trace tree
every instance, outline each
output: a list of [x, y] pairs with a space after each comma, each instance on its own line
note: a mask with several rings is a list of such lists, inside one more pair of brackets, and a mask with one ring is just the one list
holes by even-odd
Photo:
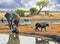
[[31, 15], [33, 15], [37, 10], [37, 8], [30, 8]]
[[24, 16], [24, 13], [25, 11], [21, 9], [19, 9], [15, 11], [20, 15], [18, 16]]
[[42, 0], [44, 1], [38, 1], [37, 4], [39, 7], [39, 11], [36, 13], [39, 14], [40, 12], [43, 8], [48, 6], [49, 2], [48, 0], [46, 1]]

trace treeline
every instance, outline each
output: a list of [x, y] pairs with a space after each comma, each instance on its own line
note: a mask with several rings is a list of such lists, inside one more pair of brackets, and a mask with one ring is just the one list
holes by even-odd
[[[36, 4], [38, 7], [39, 5], [39, 11], [37, 8], [33, 7], [32, 6], [29, 10], [30, 12], [29, 16], [32, 16], [36, 14], [39, 14], [43, 8], [48, 6], [49, 5], [49, 1], [47, 0], [44, 1], [44, 0], [40, 1], [39, 0]], [[18, 15], [22, 17], [25, 16], [25, 11], [23, 9], [20, 9], [16, 10], [16, 13], [20, 14]]]

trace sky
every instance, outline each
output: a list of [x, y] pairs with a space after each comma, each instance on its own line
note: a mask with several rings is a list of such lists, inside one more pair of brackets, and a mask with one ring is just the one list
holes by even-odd
[[[29, 10], [29, 8], [34, 7], [38, 8], [38, 9], [40, 8], [36, 5], [37, 1], [42, 1], [40, 0], [0, 0], [0, 10], [14, 10], [20, 8], [25, 10]], [[48, 6], [43, 8], [42, 11], [60, 11], [60, 0], [49, 0], [50, 2]]]

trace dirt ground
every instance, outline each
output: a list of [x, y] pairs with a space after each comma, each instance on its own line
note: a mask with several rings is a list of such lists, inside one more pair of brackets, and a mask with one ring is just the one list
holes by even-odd
[[[60, 36], [60, 24], [51, 24], [50, 26], [46, 28], [47, 30], [47, 32], [45, 32], [44, 28], [42, 32], [38, 31], [40, 32], [36, 32], [35, 29], [34, 25], [30, 25], [22, 26], [19, 27], [20, 32], [25, 32], [30, 33], [34, 33], [47, 34], [56, 35]], [[41, 30], [40, 27], [39, 30]]]
[[[47, 30], [47, 32], [45, 32], [44, 28], [42, 32], [40, 31], [37, 32], [35, 31], [35, 26], [34, 25], [23, 25], [23, 26], [19, 26], [18, 30], [19, 29], [20, 35], [32, 36], [32, 37], [36, 37], [36, 38], [42, 38], [42, 39], [51, 39], [51, 38], [49, 38], [49, 36], [55, 35], [55, 36], [60, 36], [60, 24], [50, 24], [50, 26], [49, 27], [46, 27]], [[9, 28], [5, 23], [0, 25], [0, 34], [2, 34], [2, 33], [5, 34], [5, 33], [13, 33], [11, 31]], [[48, 35], [48, 37], [45, 37], [46, 35]], [[39, 30], [42, 30], [39, 28]], [[5, 24], [5, 25], [4, 25]]]
[[[19, 32], [30, 33], [37, 33], [44, 34], [55, 35], [60, 36], [60, 24], [51, 24], [50, 26], [46, 28], [47, 30], [47, 32], [45, 32], [44, 28], [42, 32], [40, 31], [36, 32], [35, 30], [35, 26], [33, 25], [31, 25], [19, 26], [18, 30], [19, 28]], [[1, 25], [0, 26], [0, 33], [5, 33], [9, 32], [7, 33], [11, 32], [11, 31], [8, 26], [4, 25], [5, 26]], [[41, 30], [40, 27], [39, 30]]]

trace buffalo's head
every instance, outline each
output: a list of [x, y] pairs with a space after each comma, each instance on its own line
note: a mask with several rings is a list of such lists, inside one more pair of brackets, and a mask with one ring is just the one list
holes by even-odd
[[45, 25], [49, 27], [49, 24], [48, 23]]

